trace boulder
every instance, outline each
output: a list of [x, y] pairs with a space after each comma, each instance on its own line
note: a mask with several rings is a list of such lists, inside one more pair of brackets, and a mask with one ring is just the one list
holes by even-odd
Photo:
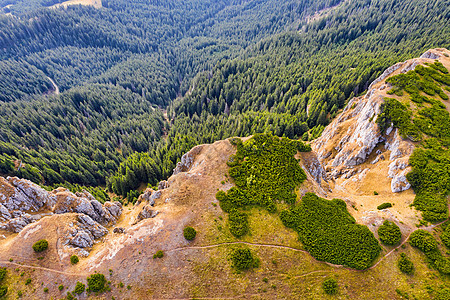
[[152, 210], [152, 206], [150, 205], [145, 205], [142, 210], [139, 214], [137, 218], [135, 223], [137, 223], [144, 219], [151, 218], [153, 218], [157, 216], [159, 212], [157, 211]]
[[78, 231], [74, 238], [71, 239], [69, 243], [74, 246], [81, 248], [88, 248], [92, 247], [94, 242], [90, 235], [87, 232], [83, 231]]
[[162, 181], [160, 181], [158, 185], [158, 190], [160, 190], [167, 189], [169, 186], [169, 182], [164, 180]]
[[190, 170], [193, 166], [195, 157], [200, 153], [204, 146], [200, 145], [199, 145], [190, 150], [190, 151], [182, 156], [180, 162], [178, 162], [174, 170], [173, 171], [173, 175], [175, 175], [182, 172], [186, 172]]

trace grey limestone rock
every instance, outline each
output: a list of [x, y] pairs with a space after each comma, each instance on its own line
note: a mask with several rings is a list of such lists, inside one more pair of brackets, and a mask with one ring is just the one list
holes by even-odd
[[87, 248], [92, 247], [94, 242], [92, 238], [87, 232], [83, 231], [78, 231], [74, 238], [71, 239], [70, 242], [71, 245], [82, 248]]

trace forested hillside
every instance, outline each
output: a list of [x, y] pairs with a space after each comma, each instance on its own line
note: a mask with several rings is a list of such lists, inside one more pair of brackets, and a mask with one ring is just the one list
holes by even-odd
[[[135, 1], [103, 0], [103, 9], [75, 6], [62, 9], [12, 10], [13, 16], [0, 16], [0, 150], [0, 173], [15, 174], [45, 184], [68, 182], [89, 185], [107, 185], [114, 192], [125, 196], [129, 190], [136, 189], [141, 182], [153, 184], [169, 175], [180, 156], [194, 145], [237, 135], [242, 136], [271, 130], [275, 135], [313, 140], [349, 98], [362, 92], [387, 67], [398, 61], [413, 57], [432, 47], [449, 47], [450, 1], [400, 1], [390, 0], [368, 1], [309, 0], [257, 1], [230, 0], [214, 1], [205, 0], [175, 1]], [[322, 9], [337, 6], [324, 17], [308, 23], [305, 18]], [[48, 77], [59, 87], [61, 94], [54, 94], [54, 87]]]

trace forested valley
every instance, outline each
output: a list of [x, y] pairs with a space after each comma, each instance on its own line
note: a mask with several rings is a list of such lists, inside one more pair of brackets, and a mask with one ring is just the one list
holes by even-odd
[[[0, 4], [6, 14], [0, 17], [0, 174], [16, 175], [47, 186], [57, 184], [99, 186], [124, 197], [143, 183], [153, 185], [169, 176], [180, 157], [195, 145], [234, 136], [247, 136], [255, 133], [270, 132], [278, 136], [307, 140], [315, 139], [350, 98], [365, 91], [370, 83], [393, 63], [415, 57], [432, 47], [450, 47], [450, 1], [424, 1], [370, 0], [341, 1], [337, 0], [263, 1], [226, 0], [150, 1], [105, 0], [101, 9], [83, 6], [51, 9], [45, 7], [55, 3], [36, 1], [34, 10], [19, 0], [3, 0]], [[323, 9], [321, 17], [309, 18]]]

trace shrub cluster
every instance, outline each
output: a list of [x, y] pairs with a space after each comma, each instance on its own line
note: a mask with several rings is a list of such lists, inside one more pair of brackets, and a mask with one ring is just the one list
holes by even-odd
[[183, 236], [184, 234], [185, 239], [190, 241], [194, 239], [196, 236], [196, 231], [193, 227], [187, 226], [189, 227], [185, 227], [183, 231]]
[[406, 274], [410, 274], [413, 272], [414, 268], [413, 262], [405, 255], [407, 254], [402, 253], [400, 256], [400, 257], [397, 264], [400, 271]]
[[82, 282], [77, 282], [77, 283], [73, 292], [75, 294], [82, 294], [85, 290], [85, 286], [86, 288], [85, 284], [81, 283]]
[[79, 261], [79, 259], [77, 255], [72, 255], [70, 258], [71, 264], [74, 265], [78, 263]]
[[450, 274], [450, 259], [442, 255], [438, 248], [437, 242], [431, 233], [420, 229], [413, 232], [410, 236], [410, 244], [415, 247], [419, 248], [427, 257], [431, 263], [433, 267], [435, 267], [440, 273], [445, 274]]
[[259, 266], [259, 259], [253, 255], [249, 248], [240, 248], [233, 250], [231, 254], [232, 267], [239, 271], [247, 270], [253, 268], [255, 268]]
[[232, 234], [237, 237], [240, 237], [244, 235], [248, 232], [249, 228], [248, 221], [248, 217], [246, 213], [240, 212], [235, 209], [232, 209], [229, 214], [228, 223], [229, 221], [229, 229]]
[[33, 244], [32, 248], [36, 253], [41, 252], [47, 249], [48, 247], [48, 241], [44, 239], [42, 239]]
[[287, 210], [282, 211], [280, 217], [285, 226], [292, 228], [298, 232], [299, 238], [311, 255], [317, 259], [335, 264], [345, 265], [357, 269], [367, 269], [378, 255], [381, 249], [378, 242], [370, 230], [365, 226], [355, 224], [355, 219], [348, 213], [345, 202], [339, 199], [328, 200], [320, 198], [312, 193], [307, 193], [302, 199], [300, 204], [294, 206]]
[[0, 286], [0, 298], [5, 296], [6, 295], [8, 291], [8, 287], [6, 286]]
[[383, 203], [378, 206], [377, 207], [378, 210], [381, 210], [392, 207], [392, 204], [387, 202], [385, 203]]
[[7, 273], [7, 269], [5, 268], [0, 268], [0, 283], [3, 281], [6, 276]]
[[[2, 283], [5, 278], [7, 273], [7, 269], [5, 268], [0, 268], [0, 283]], [[8, 291], [8, 287], [6, 286], [0, 286], [0, 298], [4, 297], [7, 293]]]
[[336, 280], [337, 279], [329, 278], [325, 280], [324, 281], [322, 285], [322, 286], [325, 293], [331, 295], [336, 294], [338, 290], [338, 284]]
[[159, 250], [153, 255], [153, 259], [160, 258], [161, 258], [165, 255], [164, 254], [162, 250]]
[[87, 278], [88, 287], [87, 291], [90, 292], [102, 292], [107, 290], [107, 288], [106, 283], [107, 283], [106, 279], [104, 275], [100, 273], [96, 273], [91, 275]]
[[378, 229], [378, 234], [381, 241], [383, 243], [387, 245], [394, 245], [400, 242], [402, 236], [400, 228], [393, 222], [392, 222], [385, 220], [383, 224]]
[[444, 229], [440, 237], [444, 245], [448, 248], [450, 248], [450, 227], [448, 223], [444, 228]]
[[229, 174], [236, 185], [227, 192], [219, 191], [216, 195], [224, 212], [230, 213], [229, 220], [230, 231], [237, 237], [241, 236], [248, 232], [248, 225], [247, 216], [237, 210], [246, 206], [255, 205], [264, 207], [270, 212], [276, 212], [276, 202], [295, 203], [296, 199], [295, 188], [306, 179], [306, 175], [299, 165], [294, 156], [298, 151], [302, 152], [311, 150], [310, 146], [298, 141], [276, 137], [270, 134], [255, 134], [252, 138], [243, 143], [240, 139], [233, 139], [232, 143], [237, 147], [237, 153], [227, 162], [230, 167]]

